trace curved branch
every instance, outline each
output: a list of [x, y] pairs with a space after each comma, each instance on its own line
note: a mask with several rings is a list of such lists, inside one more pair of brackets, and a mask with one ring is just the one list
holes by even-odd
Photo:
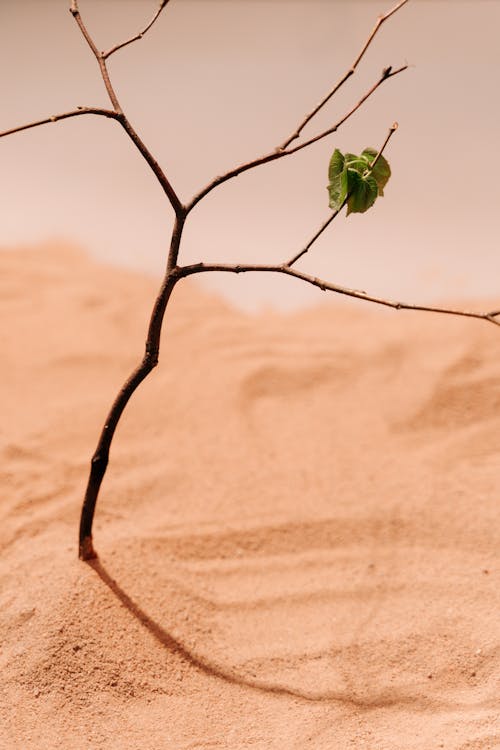
[[162, 0], [157, 10], [150, 21], [143, 30], [124, 42], [117, 44], [105, 52], [101, 53], [104, 61], [117, 51], [143, 38], [154, 24], [169, 1], [170, 0]]
[[92, 527], [98, 495], [108, 464], [111, 445], [118, 423], [126, 406], [136, 389], [158, 364], [162, 326], [167, 304], [179, 277], [170, 271], [171, 258], [177, 257], [185, 220], [181, 217], [176, 220], [171, 239], [169, 262], [163, 281], [155, 301], [150, 319], [143, 358], [127, 379], [112, 404], [101, 432], [97, 446], [91, 461], [91, 468], [81, 511], [79, 533], [79, 557], [85, 561], [96, 557], [92, 539]]
[[98, 115], [113, 119], [119, 119], [118, 114], [113, 110], [95, 107], [78, 107], [77, 109], [48, 117], [43, 119], [19, 126], [0, 132], [0, 138], [10, 135], [14, 133], [33, 128], [46, 124], [58, 122], [58, 121], [82, 115], [91, 114]]
[[481, 313], [470, 311], [444, 307], [407, 303], [378, 297], [365, 292], [334, 284], [295, 269], [286, 264], [281, 265], [251, 264], [216, 264], [198, 263], [177, 268], [175, 274], [178, 279], [199, 273], [212, 272], [240, 273], [253, 272], [280, 273], [296, 278], [319, 288], [323, 291], [329, 291], [398, 310], [409, 310], [429, 312], [484, 320], [500, 327], [500, 321], [495, 319], [500, 315], [500, 310]]
[[390, 67], [384, 69], [380, 77], [376, 82], [363, 96], [336, 124], [324, 131], [304, 142], [294, 147], [283, 150], [276, 150], [254, 160], [247, 162], [212, 180], [209, 184], [193, 197], [186, 207], [186, 214], [190, 212], [199, 202], [215, 188], [229, 180], [249, 170], [270, 162], [289, 156], [323, 139], [333, 133], [353, 115], [374, 92], [388, 79], [406, 70], [408, 66], [406, 65], [394, 70]]
[[376, 23], [369, 36], [355, 60], [351, 66], [330, 91], [321, 101], [301, 122], [293, 133], [285, 141], [279, 149], [284, 150], [295, 140], [300, 137], [301, 133], [304, 128], [338, 91], [355, 72], [358, 66], [383, 23], [393, 15], [409, 1], [407, 0], [401, 0], [398, 4], [389, 11], [378, 18]]

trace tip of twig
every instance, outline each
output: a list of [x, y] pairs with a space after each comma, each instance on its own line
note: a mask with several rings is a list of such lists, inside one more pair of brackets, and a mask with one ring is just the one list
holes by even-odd
[[399, 126], [398, 122], [394, 122], [391, 128], [392, 131], [396, 131], [397, 130]]

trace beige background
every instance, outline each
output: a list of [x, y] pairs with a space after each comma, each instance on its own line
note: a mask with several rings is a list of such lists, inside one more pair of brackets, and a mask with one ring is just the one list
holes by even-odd
[[[381, 31], [355, 78], [309, 132], [313, 133], [334, 121], [378, 76], [383, 66], [410, 62], [410, 71], [389, 82], [336, 136], [296, 156], [242, 177], [218, 190], [194, 213], [185, 238], [182, 260], [283, 260], [299, 249], [328, 214], [325, 171], [333, 147], [356, 150], [380, 144], [394, 119], [401, 125], [387, 152], [394, 174], [385, 196], [368, 215], [339, 220], [302, 265], [304, 269], [371, 292], [415, 300], [500, 294], [500, 263], [497, 249], [498, 163], [499, 2], [411, 1]], [[133, 123], [158, 157], [182, 197], [187, 198], [213, 176], [280, 143], [352, 61], [379, 12], [390, 8], [391, 2], [259, 1], [174, 0], [146, 39], [114, 56], [110, 65], [117, 92]], [[98, 118], [79, 118], [0, 140], [0, 247], [57, 239], [74, 241], [100, 258], [157, 273], [163, 268], [171, 216], [162, 194], [141, 159], [115, 124]], [[83, 105], [107, 105], [98, 70], [69, 13], [67, 0], [0, 1], [0, 83], [2, 94], [0, 129]], [[107, 47], [134, 32], [150, 18], [155, 1], [81, 0], [81, 11], [100, 47]], [[213, 277], [209, 282], [239, 304], [252, 307], [267, 303], [287, 306], [322, 299], [321, 293], [290, 280], [249, 276], [245, 278]]]

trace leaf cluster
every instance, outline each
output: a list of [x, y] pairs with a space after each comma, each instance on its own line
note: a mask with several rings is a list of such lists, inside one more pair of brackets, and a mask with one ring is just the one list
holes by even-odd
[[342, 154], [339, 149], [335, 149], [330, 161], [328, 174], [329, 178], [329, 183], [328, 187], [330, 208], [338, 212], [347, 201], [347, 216], [351, 213], [362, 213], [368, 210], [374, 203], [378, 196], [384, 196], [384, 188], [391, 174], [391, 169], [386, 159], [373, 148], [366, 148], [359, 156], [350, 153]]

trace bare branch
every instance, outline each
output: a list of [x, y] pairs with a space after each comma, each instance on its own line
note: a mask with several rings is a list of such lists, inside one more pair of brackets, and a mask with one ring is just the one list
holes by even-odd
[[291, 155], [321, 140], [335, 132], [343, 125], [386, 80], [406, 70], [409, 66], [405, 65], [393, 71], [391, 67], [384, 69], [379, 79], [347, 113], [333, 126], [304, 142], [292, 148], [279, 153], [286, 155]]
[[253, 272], [279, 273], [293, 277], [317, 287], [324, 291], [329, 291], [398, 310], [409, 310], [429, 312], [484, 320], [500, 327], [500, 321], [495, 319], [500, 315], [500, 310], [483, 313], [444, 307], [413, 304], [377, 297], [360, 290], [356, 290], [334, 284], [292, 268], [288, 264], [278, 265], [252, 264], [216, 264], [198, 263], [177, 268], [175, 274], [178, 279], [199, 273], [212, 272], [240, 273]]
[[383, 23], [408, 2], [408, 0], [402, 0], [398, 4], [385, 14], [379, 17], [375, 25], [354, 62], [326, 96], [320, 102], [301, 122], [296, 129], [293, 134], [289, 136], [285, 142], [280, 146], [280, 150], [285, 150], [295, 140], [300, 137], [301, 133], [304, 128], [313, 118], [332, 98], [345, 83], [355, 72], [357, 67], [367, 51], [370, 45]]
[[187, 214], [208, 194], [214, 189], [225, 182], [251, 169], [296, 153], [301, 150], [337, 131], [339, 127], [347, 121], [378, 88], [388, 79], [406, 70], [408, 66], [406, 65], [393, 71], [390, 67], [385, 69], [377, 81], [363, 96], [354, 107], [349, 110], [336, 124], [312, 138], [292, 148], [284, 150], [276, 150], [256, 159], [243, 164], [231, 170], [225, 174], [215, 178], [204, 188], [197, 194], [192, 199], [186, 207]]
[[[81, 17], [78, 5], [78, 0], [72, 0], [70, 10], [81, 32], [98, 63], [105, 87], [116, 114], [116, 118], [120, 123], [134, 144], [146, 161], [157, 178], [178, 218], [185, 216], [185, 209], [163, 170], [139, 136], [124, 113], [111, 83], [106, 63], [106, 55], [98, 50]], [[169, 0], [162, 0], [160, 8], [150, 25], [151, 25]]]
[[373, 162], [371, 162], [369, 171], [372, 171], [382, 155], [388, 144], [393, 135], [399, 127], [397, 122], [394, 122], [390, 129], [386, 138], [384, 142], [374, 158]]
[[58, 122], [58, 121], [82, 115], [91, 114], [98, 115], [114, 119], [118, 119], [117, 113], [113, 110], [94, 107], [78, 107], [77, 109], [48, 117], [43, 119], [19, 126], [0, 132], [0, 138], [25, 130], [37, 127], [41, 125]]
[[79, 27], [82, 34], [98, 63], [107, 92], [114, 109], [118, 113], [123, 114], [123, 112], [111, 83], [104, 56], [99, 52], [81, 17], [78, 5], [78, 0], [72, 0], [70, 11]]
[[141, 154], [146, 161], [159, 182], [169, 201], [175, 213], [178, 218], [185, 216], [185, 209], [162, 168], [137, 133], [126, 116], [122, 114], [119, 119], [125, 131]]
[[332, 215], [324, 222], [320, 228], [315, 234], [309, 241], [303, 249], [301, 250], [294, 256], [285, 264], [288, 268], [289, 267], [293, 266], [299, 259], [305, 255], [316, 241], [323, 233], [333, 221], [340, 212], [345, 206], [349, 197], [346, 197], [340, 208], [332, 213]]
[[169, 1], [170, 0], [162, 0], [158, 8], [150, 21], [141, 32], [138, 33], [129, 39], [116, 45], [107, 51], [101, 53], [104, 61], [117, 51], [143, 38], [154, 24]]
[[399, 2], [389, 11], [385, 14], [381, 15], [378, 19], [368, 39], [353, 65], [354, 70], [361, 60], [377, 33], [382, 24], [398, 11], [400, 8], [408, 2], [408, 0], [402, 0]]

